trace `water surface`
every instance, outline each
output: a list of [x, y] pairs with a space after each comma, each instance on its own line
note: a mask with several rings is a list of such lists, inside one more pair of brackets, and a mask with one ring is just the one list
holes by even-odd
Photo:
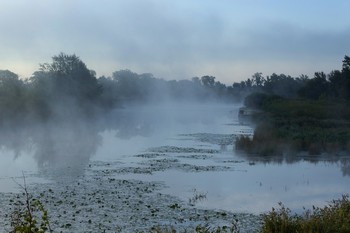
[[173, 195], [187, 202], [197, 194], [201, 194], [206, 197], [193, 204], [199, 208], [219, 209], [236, 212], [259, 213], [268, 211], [280, 201], [295, 211], [301, 211], [303, 207], [320, 206], [335, 198], [340, 198], [342, 194], [350, 193], [349, 158], [337, 156], [322, 156], [312, 157], [299, 155], [291, 158], [261, 158], [243, 155], [234, 149], [234, 139], [240, 135], [251, 135], [253, 130], [252, 126], [240, 124], [237, 116], [239, 105], [189, 105], [178, 104], [170, 106], [136, 106], [116, 110], [106, 119], [92, 123], [81, 122], [62, 126], [48, 126], [27, 130], [27, 136], [13, 144], [2, 145], [0, 152], [0, 192], [18, 192], [18, 186], [12, 179], [20, 180], [24, 172], [28, 179], [28, 183], [56, 182], [63, 179], [74, 179], [86, 175], [86, 169], [97, 163], [108, 164], [116, 169], [115, 179], [127, 179], [163, 182], [166, 187], [159, 192]]

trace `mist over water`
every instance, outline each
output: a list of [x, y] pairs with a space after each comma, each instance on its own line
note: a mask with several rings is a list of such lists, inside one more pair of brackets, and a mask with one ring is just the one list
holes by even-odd
[[[113, 149], [116, 156], [123, 154], [130, 154], [134, 148], [141, 148], [146, 149], [152, 145], [156, 145], [168, 137], [182, 133], [189, 133], [205, 131], [205, 128], [209, 129], [215, 122], [217, 117], [226, 117], [226, 105], [214, 103], [208, 104], [195, 103], [189, 104], [170, 102], [167, 103], [147, 104], [140, 105], [134, 104], [127, 107], [118, 108], [102, 116], [92, 118], [80, 117], [79, 115], [69, 118], [65, 121], [55, 119], [38, 124], [2, 130], [0, 135], [1, 139], [1, 155], [5, 158], [12, 158], [14, 162], [29, 159], [35, 160], [37, 170], [57, 171], [69, 168], [76, 173], [83, 172], [84, 167], [88, 164], [90, 159], [94, 156], [98, 150], [104, 150], [103, 146], [103, 142], [112, 139], [123, 141], [123, 145]], [[127, 146], [129, 141], [140, 140], [139, 144]], [[29, 168], [35, 168], [32, 164]], [[62, 174], [66, 174], [65, 170]]]
[[287, 157], [253, 157], [237, 152], [234, 147], [234, 139], [240, 135], [251, 135], [253, 131], [250, 125], [241, 125], [237, 116], [240, 104], [163, 102], [165, 103], [132, 105], [116, 109], [103, 116], [89, 119], [77, 118], [64, 122], [54, 121], [14, 130], [1, 136], [3, 139], [1, 148], [1, 192], [18, 191], [11, 178], [16, 176], [19, 181], [23, 170], [30, 183], [43, 182], [60, 182], [60, 185], [86, 175], [87, 170], [101, 162], [109, 164], [117, 171], [116, 179], [126, 179], [163, 182], [168, 186], [161, 192], [179, 197], [186, 202], [197, 192], [206, 193], [206, 198], [195, 205], [199, 207], [241, 212], [260, 213], [268, 210], [281, 201], [296, 211], [300, 211], [303, 206], [322, 205], [327, 201], [350, 191], [348, 187], [349, 178], [349, 158], [309, 157], [301, 155], [291, 159]]

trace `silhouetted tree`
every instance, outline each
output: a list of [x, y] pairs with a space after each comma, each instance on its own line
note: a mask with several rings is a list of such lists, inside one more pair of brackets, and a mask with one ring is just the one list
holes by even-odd
[[140, 76], [136, 73], [133, 72], [129, 70], [120, 70], [113, 73], [112, 78], [116, 83], [117, 91], [120, 98], [121, 99], [125, 101], [126, 100], [130, 101], [131, 100], [140, 100], [142, 97], [142, 89], [140, 85]]
[[54, 83], [54, 89], [63, 94], [67, 94], [73, 97], [77, 98], [81, 101], [93, 100], [97, 99], [102, 92], [101, 86], [97, 84], [97, 80], [95, 76], [95, 72], [90, 70], [86, 67], [85, 63], [80, 60], [80, 58], [75, 55], [67, 55], [62, 53], [52, 58], [52, 63], [45, 63], [40, 65], [40, 71], [34, 74], [35, 79], [39, 72], [42, 76], [46, 76], [49, 78], [51, 78]]
[[327, 97], [329, 89], [328, 91], [329, 86], [326, 77], [325, 73], [321, 72], [316, 72], [314, 78], [307, 81], [305, 86], [304, 87], [300, 89], [299, 93], [302, 97], [310, 99], [315, 100], [319, 99], [322, 95], [322, 97]]
[[343, 83], [342, 72], [338, 70], [334, 70], [328, 75], [328, 79], [330, 83], [329, 93], [330, 97], [335, 98], [342, 98], [346, 95], [345, 93], [346, 91], [343, 85]]
[[[14, 123], [15, 124], [19, 123], [23, 118], [26, 113], [26, 109], [25, 102], [26, 104], [24, 84], [22, 80], [20, 80], [16, 74], [10, 71], [6, 70], [0, 70], [0, 124], [10, 124]], [[16, 123], [16, 119], [18, 122]]]
[[346, 100], [350, 101], [350, 58], [349, 56], [345, 56], [343, 61], [342, 68], [342, 84], [343, 86], [342, 91], [342, 95]]
[[252, 75], [252, 83], [258, 87], [262, 87], [265, 81], [265, 79], [262, 74], [261, 72], [258, 72]]
[[214, 87], [215, 82], [215, 78], [214, 76], [210, 76], [206, 75], [207, 76], [202, 76], [201, 79], [202, 84], [207, 87]]
[[278, 95], [287, 98], [296, 98], [298, 94], [299, 89], [306, 83], [300, 79], [296, 78], [293, 78], [284, 74], [282, 74], [278, 75], [274, 73], [270, 76], [267, 76], [266, 80], [264, 81], [264, 85], [262, 88], [263, 91], [269, 94]]
[[249, 78], [245, 81], [245, 86], [248, 88], [252, 88], [253, 84], [252, 80]]
[[39, 115], [45, 118], [52, 116], [63, 118], [70, 117], [77, 113], [81, 113], [86, 116], [94, 112], [95, 108], [99, 102], [99, 98], [102, 92], [102, 88], [98, 83], [94, 71], [90, 71], [77, 55], [67, 55], [62, 53], [52, 58], [52, 63], [45, 63], [40, 65], [40, 70], [35, 72], [31, 78], [31, 96], [34, 98], [31, 104]]
[[350, 72], [350, 58], [349, 56], [345, 56], [343, 61], [342, 68], [342, 72]]

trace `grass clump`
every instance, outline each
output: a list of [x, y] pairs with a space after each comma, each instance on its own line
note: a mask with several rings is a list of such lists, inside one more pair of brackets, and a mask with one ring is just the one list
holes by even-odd
[[279, 209], [274, 209], [263, 216], [263, 225], [261, 231], [263, 233], [331, 233], [335, 232], [340, 233], [346, 233], [350, 232], [350, 201], [348, 195], [343, 195], [341, 199], [331, 201], [328, 205], [322, 208], [315, 207], [311, 210], [306, 210], [302, 215], [291, 214], [291, 210], [283, 205], [282, 203], [279, 203]]

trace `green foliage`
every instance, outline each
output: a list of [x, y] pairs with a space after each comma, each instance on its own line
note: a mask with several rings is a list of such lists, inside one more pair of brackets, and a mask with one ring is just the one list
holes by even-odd
[[[40, 201], [36, 199], [30, 199], [26, 204], [26, 209], [22, 209], [20, 206], [12, 213], [11, 220], [11, 225], [14, 229], [10, 232], [19, 233], [38, 233], [51, 232], [48, 217], [48, 213]], [[37, 216], [38, 213], [41, 213], [41, 216]]]
[[310, 233], [308, 232], [317, 233], [331, 233], [335, 232], [340, 233], [345, 233], [350, 232], [350, 202], [348, 196], [344, 195], [341, 199], [332, 201], [331, 203], [323, 208], [315, 207], [311, 210], [306, 210], [302, 215], [292, 214], [290, 209], [285, 207], [282, 203], [279, 203], [279, 209], [274, 209], [263, 216], [263, 225], [261, 231], [263, 233]]
[[11, 215], [11, 224], [12, 228], [11, 233], [37, 233], [52, 232], [50, 225], [48, 216], [48, 212], [40, 201], [37, 199], [32, 198], [27, 189], [24, 176], [24, 186], [20, 185], [24, 191], [23, 196], [25, 200], [23, 201], [19, 199], [14, 203], [15, 207], [14, 211]]

